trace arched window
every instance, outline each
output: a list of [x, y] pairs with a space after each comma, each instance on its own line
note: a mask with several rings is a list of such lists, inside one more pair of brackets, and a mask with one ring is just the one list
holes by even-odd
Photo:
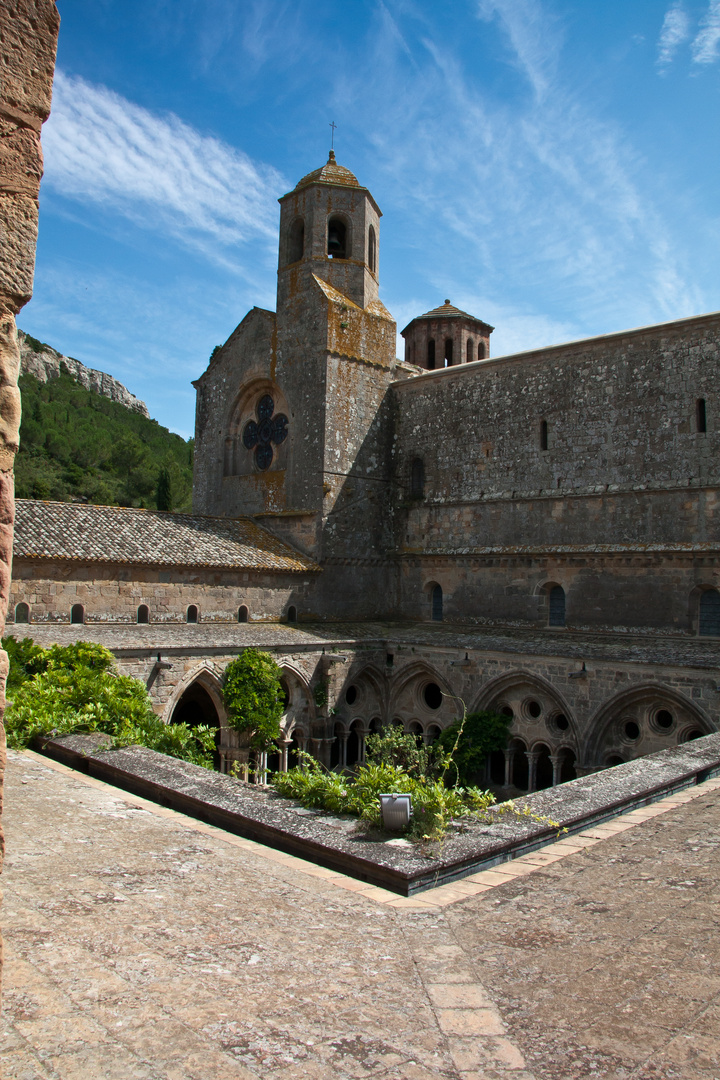
[[189, 623], [193, 623], [193, 624], [198, 622], [198, 609], [196, 605], [189, 605], [187, 609], [186, 616], [186, 622]]
[[433, 621], [443, 621], [443, 594], [442, 587], [437, 583], [432, 590], [432, 599], [431, 616]]
[[427, 367], [430, 371], [435, 368], [435, 343], [434, 339], [430, 339], [427, 344]]
[[137, 612], [137, 624], [149, 624], [149, 609], [147, 605], [143, 604], [138, 607]]
[[548, 424], [546, 420], [542, 420], [540, 424], [540, 451], [548, 451]]
[[304, 222], [302, 218], [297, 218], [292, 224], [288, 236], [287, 260], [289, 264], [302, 260], [304, 253]]
[[376, 236], [374, 228], [371, 224], [368, 233], [368, 265], [371, 272], [376, 273]]
[[238, 614], [237, 618], [239, 623], [247, 623], [249, 614], [247, 606], [243, 605], [239, 607]]
[[328, 220], [327, 247], [327, 252], [329, 257], [344, 259], [348, 258], [347, 243], [347, 227], [344, 221], [340, 217], [334, 216]]
[[422, 498], [424, 495], [425, 477], [424, 470], [424, 461], [420, 458], [415, 458], [412, 463], [411, 472], [411, 498]]
[[444, 358], [446, 367], [452, 366], [453, 362], [453, 342], [452, 338], [447, 338], [445, 341]]
[[485, 345], [482, 340], [478, 342], [477, 355], [477, 359], [482, 360], [486, 358], [486, 354]]
[[704, 398], [699, 398], [696, 403], [696, 429], [698, 433], [707, 433], [706, 403]]
[[472, 339], [468, 338], [466, 346], [466, 362], [469, 363], [473, 361], [474, 357], [473, 353], [474, 349]]
[[84, 624], [84, 608], [82, 604], [74, 604], [71, 609], [71, 623], [76, 624]]
[[290, 606], [288, 609], [288, 615], [287, 613], [288, 622], [293, 623], [297, 622], [297, 610], [295, 606]]
[[24, 602], [19, 602], [15, 608], [15, 623], [21, 623], [25, 624], [30, 622], [29, 614], [30, 615], [29, 605]]
[[549, 590], [548, 601], [548, 625], [552, 626], [561, 627], [565, 627], [566, 611], [566, 599], [564, 589], [559, 585], [555, 585]]
[[714, 589], [707, 589], [700, 595], [699, 608], [699, 620], [698, 631], [701, 636], [720, 636], [720, 592]]

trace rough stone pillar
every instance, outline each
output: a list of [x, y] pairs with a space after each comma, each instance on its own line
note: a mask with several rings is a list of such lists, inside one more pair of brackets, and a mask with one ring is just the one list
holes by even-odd
[[555, 787], [561, 783], [561, 779], [562, 767], [564, 759], [564, 755], [549, 755], [553, 770], [553, 775], [552, 786]]
[[358, 728], [356, 729], [358, 740], [358, 766], [366, 763], [366, 741], [367, 737], [372, 731], [368, 728]]
[[[0, 40], [2, 44], [2, 77], [0, 83], [0, 238], [2, 246], [0, 265], [0, 634], [4, 629], [11, 579], [14, 503], [13, 463], [19, 440], [20, 397], [17, 383], [20, 363], [15, 316], [31, 297], [37, 236], [39, 183], [42, 175], [41, 126], [49, 116], [59, 23], [59, 17], [54, 0], [6, 0], [0, 6]], [[2, 809], [2, 785], [6, 760], [5, 732], [3, 722], [8, 655], [0, 649], [0, 814]], [[0, 827], [0, 866], [4, 851], [4, 836]]]
[[533, 792], [536, 788], [536, 772], [537, 764], [540, 754], [535, 751], [526, 751], [525, 753], [528, 763], [528, 792]]
[[342, 769], [347, 767], [347, 746], [349, 735], [349, 733], [345, 732], [338, 736], [340, 745], [339, 746], [339, 765]]
[[292, 744], [292, 739], [280, 739], [280, 772], [285, 774], [288, 770], [288, 757], [289, 749]]
[[513, 771], [515, 751], [511, 748], [507, 748], [504, 750], [505, 762], [505, 786], [508, 787], [512, 785], [513, 781]]

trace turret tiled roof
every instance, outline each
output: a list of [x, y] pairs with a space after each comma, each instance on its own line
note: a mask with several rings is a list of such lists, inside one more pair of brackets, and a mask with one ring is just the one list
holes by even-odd
[[305, 572], [320, 569], [317, 565], [247, 517], [224, 518], [117, 507], [19, 499], [16, 503], [14, 557], [161, 566], [197, 566], [264, 571]]
[[333, 150], [331, 150], [326, 164], [303, 177], [297, 184], [295, 190], [300, 189], [313, 183], [323, 183], [356, 187], [360, 187], [358, 180], [352, 172], [346, 168], [337, 164]]
[[467, 319], [480, 324], [491, 332], [495, 329], [480, 319], [458, 308], [452, 304], [448, 298], [443, 304], [421, 315], [415, 317], [401, 332], [403, 335], [416, 320], [428, 319], [438, 319], [452, 317]]

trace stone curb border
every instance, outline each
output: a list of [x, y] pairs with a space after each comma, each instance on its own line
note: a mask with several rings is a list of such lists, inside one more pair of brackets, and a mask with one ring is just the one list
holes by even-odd
[[302, 860], [309, 859], [329, 871], [357, 878], [361, 886], [375, 887], [406, 898], [467, 880], [541, 850], [557, 841], [560, 830], [573, 837], [630, 811], [640, 809], [720, 774], [720, 734], [715, 734], [559, 786], [521, 797], [515, 804], [520, 816], [511, 823], [511, 833], [492, 837], [481, 831], [464, 844], [461, 837], [426, 860], [408, 849], [406, 857], [381, 845], [349, 843], [344, 836], [319, 835], [279, 807], [270, 808], [269, 815], [257, 806], [237, 803], [228, 789], [228, 777], [141, 747], [129, 747], [108, 753], [96, 736], [80, 735], [34, 740], [34, 748], [44, 755], [105, 782], [260, 844], [271, 846]]
[[617, 816], [575, 834], [552, 841], [542, 848], [451, 883], [438, 886], [429, 893], [406, 897], [339, 872], [319, 866], [303, 858], [285, 853], [256, 841], [246, 839], [134, 794], [67, 766], [45, 755], [26, 749], [21, 754], [51, 769], [74, 777], [86, 784], [114, 792], [124, 801], [159, 816], [172, 819], [193, 831], [212, 835], [233, 846], [250, 851], [269, 861], [295, 870], [398, 910], [436, 912], [449, 905], [481, 894], [595, 845], [687, 803], [720, 787], [720, 777], [709, 778], [694, 786], [664, 797], [650, 805], [625, 812], [618, 811]]

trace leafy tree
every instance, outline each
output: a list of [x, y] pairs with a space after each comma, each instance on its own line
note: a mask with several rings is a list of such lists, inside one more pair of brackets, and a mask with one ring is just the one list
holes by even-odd
[[253, 648], [249, 648], [229, 664], [225, 671], [223, 690], [224, 701], [228, 712], [228, 723], [235, 731], [249, 733], [254, 748], [265, 749], [280, 733], [280, 720], [283, 710], [283, 697], [280, 668], [270, 654]]
[[466, 714], [464, 721], [457, 720], [442, 732], [435, 744], [448, 754], [452, 754], [452, 761], [457, 770], [458, 782], [462, 784], [470, 784], [484, 768], [487, 755], [496, 750], [502, 750], [507, 744], [509, 727], [513, 717], [490, 711]]
[[171, 511], [173, 508], [173, 498], [172, 483], [169, 469], [163, 465], [158, 475], [156, 498], [157, 509], [161, 511]]

